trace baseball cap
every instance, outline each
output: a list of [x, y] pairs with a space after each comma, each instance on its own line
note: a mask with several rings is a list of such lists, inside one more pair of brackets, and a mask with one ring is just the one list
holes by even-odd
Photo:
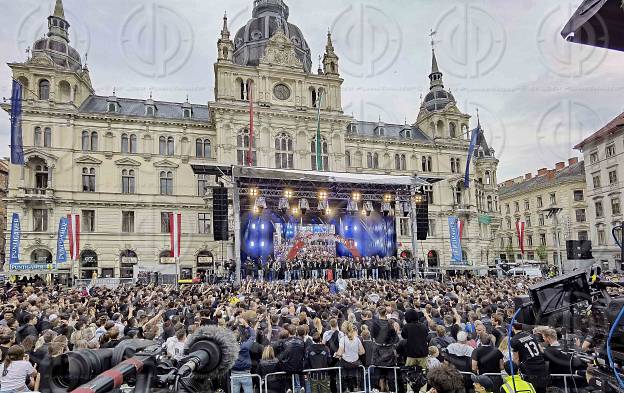
[[493, 382], [492, 381], [489, 376], [481, 375], [474, 375], [474, 374], [470, 376], [474, 384], [475, 383], [476, 383], [482, 386], [485, 390], [490, 391], [494, 388]]

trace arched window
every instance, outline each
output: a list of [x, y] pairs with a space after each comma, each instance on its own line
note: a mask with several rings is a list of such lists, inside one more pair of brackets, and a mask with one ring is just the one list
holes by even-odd
[[237, 80], [238, 85], [240, 89], [240, 96], [239, 96], [241, 100], [248, 100], [248, 84], [241, 79], [239, 77]]
[[197, 140], [196, 138], [196, 157], [201, 158], [211, 158], [211, 143], [209, 139], [202, 139], [198, 138]]
[[367, 168], [372, 169], [373, 167], [373, 157], [371, 152], [367, 152]]
[[311, 106], [315, 108], [317, 107], [317, 93], [315, 89], [313, 88], [312, 87], [310, 92], [311, 96]]
[[42, 100], [49, 100], [50, 96], [50, 84], [48, 80], [44, 79], [41, 79], [39, 83], [39, 99]]
[[275, 164], [276, 168], [281, 169], [290, 169], [294, 168], [294, 153], [293, 140], [289, 134], [285, 133], [280, 133], [275, 139]]
[[84, 167], [82, 170], [82, 180], [83, 192], [96, 192], [96, 173], [95, 168], [91, 168]]
[[[321, 149], [319, 153], [320, 157], [320, 160], [317, 164], [317, 140], [315, 136], [311, 141], [311, 166], [312, 170], [329, 171], [329, 163], [328, 144], [325, 138], [321, 137], [320, 145]], [[320, 169], [318, 165], [320, 162]]]
[[460, 205], [461, 205], [463, 200], [462, 198], [464, 186], [463, 181], [461, 181], [456, 184], [455, 188], [454, 199], [455, 204]]
[[[257, 165], [256, 148], [255, 134], [252, 141], [250, 137], [250, 133], [248, 128], [243, 128], [238, 132], [237, 137], [237, 161], [238, 165], [251, 166]], [[251, 164], [250, 161], [249, 152], [250, 148], [251, 143]]]
[[486, 185], [490, 185], [492, 181], [491, 175], [490, 171], [485, 171], [484, 178], [485, 176], [485, 183]]
[[421, 160], [421, 165], [423, 173], [424, 172], [431, 172], [432, 170], [432, 157], [430, 156], [423, 156]]
[[43, 190], [48, 188], [49, 172], [49, 168], [45, 165], [35, 165], [35, 188], [39, 190]]
[[430, 252], [429, 250], [427, 257], [427, 261], [428, 267], [433, 268], [439, 267], [438, 266], [439, 262], [438, 258], [438, 254], [437, 251], [433, 250], [431, 250]]
[[90, 150], [93, 151], [97, 151], [98, 149], [98, 136], [97, 132], [92, 132], [91, 135], [91, 143]]
[[129, 138], [127, 134], [122, 134], [121, 139], [121, 152], [124, 153], [128, 153], [129, 151]]
[[396, 170], [400, 170], [401, 168], [401, 159], [399, 154], [395, 154], [394, 158], [395, 162], [395, 168]]
[[83, 151], [87, 151], [89, 150], [90, 142], [90, 136], [88, 131], [83, 131], [82, 134], [82, 149]]
[[173, 195], [173, 173], [170, 171], [161, 171], [160, 174], [160, 194], [163, 195]]
[[345, 164], [347, 168], [351, 167], [351, 155], [349, 151], [346, 151], [345, 154]]
[[174, 154], [175, 149], [174, 148], [174, 138], [172, 137], [168, 137], [167, 140], [167, 155], [169, 156], [173, 156]]
[[451, 138], [456, 138], [457, 136], [456, 124], [454, 123], [450, 123], [449, 126], [449, 134]]
[[130, 137], [130, 153], [137, 153], [137, 137], [135, 134], [131, 134]]
[[126, 169], [125, 169], [123, 170], [122, 171], [122, 193], [125, 194], [134, 194], [135, 192], [135, 186], [136, 182], [135, 179], [135, 170], [131, 169], [130, 170]]
[[165, 137], [163, 136], [162, 135], [159, 139], [159, 154], [162, 155], [166, 155], [167, 149], [167, 142]]
[[41, 146], [42, 135], [42, 131], [40, 127], [35, 127], [34, 132], [34, 146], [39, 147]]
[[379, 167], [379, 158], [378, 153], [374, 153], [373, 156], [373, 167], [374, 169], [378, 169]]
[[428, 172], [432, 172], [433, 170], [432, 162], [432, 158], [433, 157], [429, 156], [427, 158], [427, 166]]
[[488, 212], [492, 212], [493, 210], [492, 196], [487, 196], [487, 210]]
[[44, 137], [43, 141], [44, 147], [51, 147], [51, 128], [47, 127], [44, 130]]
[[400, 158], [400, 169], [403, 170], [407, 170], [407, 163], [405, 154], [402, 154]]

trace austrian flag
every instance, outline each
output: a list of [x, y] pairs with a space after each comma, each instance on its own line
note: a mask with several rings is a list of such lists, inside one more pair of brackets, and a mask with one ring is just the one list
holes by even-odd
[[171, 256], [177, 259], [180, 255], [181, 231], [181, 213], [169, 213], [170, 242], [171, 252]]
[[69, 228], [69, 238], [70, 258], [72, 261], [76, 261], [79, 259], [80, 249], [80, 215], [76, 214], [68, 214]]

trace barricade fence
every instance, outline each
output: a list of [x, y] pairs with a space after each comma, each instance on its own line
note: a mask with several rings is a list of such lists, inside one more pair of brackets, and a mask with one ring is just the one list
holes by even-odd
[[97, 278], [95, 279], [78, 279], [74, 281], [74, 286], [79, 288], [82, 287], [105, 287], [111, 289], [115, 289], [122, 285], [129, 284], [133, 284], [133, 278]]
[[[397, 393], [403, 390], [398, 387], [405, 382], [401, 377], [401, 373], [405, 371], [403, 367], [375, 366], [366, 367], [361, 365], [352, 369], [342, 367], [333, 367], [303, 370], [300, 374], [296, 373], [278, 372], [262, 375], [247, 373], [231, 373], [230, 378], [230, 393], [239, 393], [235, 389], [244, 389], [243, 385], [258, 387], [254, 392], [265, 393], [283, 393], [289, 390], [294, 393], [300, 393], [302, 388], [307, 392], [325, 392], [334, 391], [341, 393], [345, 391], [345, 383], [350, 383], [346, 388], [350, 393], [367, 393], [377, 389], [380, 377], [385, 378], [387, 391]], [[569, 380], [583, 377], [576, 374], [550, 374], [551, 378], [562, 378], [565, 392], [574, 391], [569, 389], [575, 384]], [[504, 373], [485, 373], [480, 375], [502, 378]], [[459, 371], [464, 376], [478, 375], [471, 372]], [[349, 381], [349, 377], [355, 377], [355, 386]], [[257, 380], [258, 384], [254, 386], [254, 380]], [[352, 370], [357, 372], [351, 373]]]

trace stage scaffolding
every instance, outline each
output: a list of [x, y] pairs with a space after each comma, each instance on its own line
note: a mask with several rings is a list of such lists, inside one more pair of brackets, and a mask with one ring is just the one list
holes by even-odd
[[322, 190], [327, 201], [350, 201], [355, 191], [362, 203], [369, 201], [379, 205], [384, 201], [384, 197], [390, 194], [396, 211], [400, 211], [399, 205], [408, 203], [412, 226], [412, 256], [417, 255], [416, 236], [416, 204], [413, 196], [423, 193], [423, 187], [429, 186], [443, 179], [429, 174], [425, 178], [417, 175], [405, 176], [310, 171], [287, 169], [277, 169], [240, 166], [225, 166], [213, 164], [191, 163], [194, 173], [198, 175], [215, 175], [215, 187], [225, 186], [231, 191], [230, 196], [232, 200], [234, 224], [234, 248], [236, 264], [236, 278], [240, 281], [241, 260], [240, 256], [241, 244], [240, 234], [241, 228], [241, 213], [255, 208], [251, 198], [245, 198], [251, 195], [263, 196], [268, 206], [277, 207], [286, 190], [291, 192], [290, 199], [310, 199], [312, 210], [316, 207], [315, 202]]

